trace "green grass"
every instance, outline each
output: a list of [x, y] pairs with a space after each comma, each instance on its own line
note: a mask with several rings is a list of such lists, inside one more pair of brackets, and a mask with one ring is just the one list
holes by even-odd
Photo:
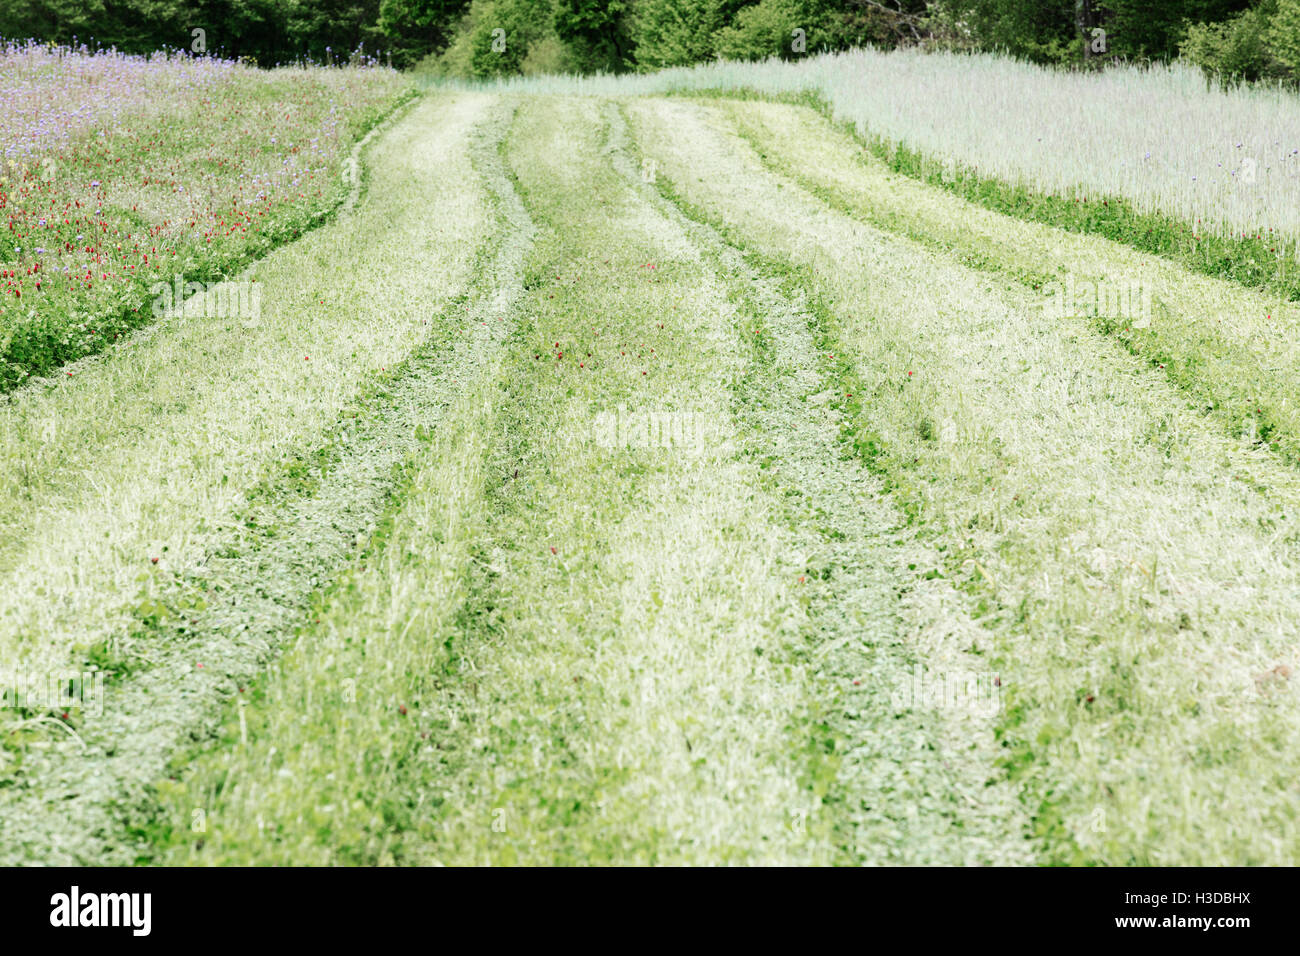
[[863, 155], [846, 134], [836, 132], [806, 111], [749, 103], [730, 110], [738, 127], [769, 164], [848, 215], [915, 239], [971, 268], [1005, 276], [1040, 294], [1046, 284], [1068, 276], [1080, 281], [1139, 284], [1153, 291], [1154, 308], [1147, 327], [1138, 327], [1131, 317], [1100, 315], [1080, 317], [1161, 372], [1217, 418], [1229, 435], [1249, 437], [1294, 463], [1300, 461], [1300, 423], [1293, 399], [1300, 382], [1293, 343], [1300, 310], [1268, 293], [1246, 290], [1228, 280], [1210, 281], [1189, 274], [1186, 268], [1106, 240], [1064, 234], [1051, 226], [1025, 224], [890, 175], [881, 164]]
[[[1261, 695], [1252, 676], [1290, 658], [1292, 642], [1285, 599], [1298, 482], [1288, 467], [1224, 435], [1168, 385], [1084, 323], [1053, 324], [1042, 318], [1024, 286], [958, 265], [912, 241], [851, 221], [790, 181], [771, 174], [744, 140], [728, 132], [718, 109], [662, 100], [631, 107], [643, 150], [687, 200], [751, 249], [806, 269], [804, 283], [820, 298], [831, 333], [827, 349], [854, 362], [854, 441], [943, 556], [943, 574], [970, 592], [978, 622], [996, 636], [995, 666], [1010, 686], [1012, 705], [1001, 727], [1006, 769], [1022, 788], [1047, 862], [1125, 863], [1285, 861], [1295, 850], [1273, 834], [1289, 831], [1293, 811], [1285, 787], [1255, 785], [1284, 777], [1295, 701]], [[1241, 800], [1265, 827], [1236, 827], [1218, 811]], [[1178, 796], [1163, 802], [1147, 801], [1150, 792]]]
[[[815, 355], [798, 350], [802, 316], [764, 313], [748, 281], [727, 282], [714, 258], [636, 178], [634, 158], [621, 153], [617, 116], [592, 101], [527, 100], [521, 104], [506, 154], [538, 233], [502, 352], [407, 463], [402, 499], [359, 566], [329, 589], [315, 617], [257, 697], [230, 718], [216, 747], [178, 760], [146, 837], [165, 851], [156, 861], [198, 863], [801, 863], [1007, 859], [1015, 854], [1015, 813], [959, 795], [983, 787], [992, 764], [950, 746], [938, 713], [893, 711], [887, 700], [911, 661], [898, 638], [893, 571], [872, 562], [903, 560], [873, 521], [891, 522], [853, 500], [863, 476], [821, 477], [819, 455], [836, 444], [835, 424], [793, 423], [793, 436], [811, 444], [804, 473], [763, 454], [776, 413], [807, 415], [804, 398], [774, 384], [792, 374], [817, 376]], [[693, 414], [711, 428], [705, 447], [608, 447], [596, 437], [598, 415], [622, 406]], [[189, 825], [194, 807], [205, 811], [202, 833]], [[356, 695], [340, 694], [343, 674], [355, 681]]]
[[[1300, 440], [1289, 302], [1090, 232], [1006, 215], [897, 171], [807, 106], [751, 99], [637, 99], [429, 92], [366, 148], [364, 186], [329, 224], [259, 260], [248, 275], [265, 287], [261, 324], [191, 317], [159, 325], [54, 383], [13, 392], [0, 416], [0, 658], [39, 672], [81, 664], [109, 673], [112, 706], [103, 714], [0, 711], [0, 861], [225, 865], [864, 864], [1280, 865], [1295, 861], [1298, 701], [1287, 685], [1300, 632]], [[1046, 314], [1042, 284], [1063, 278], [1151, 283], [1158, 309], [1149, 328]], [[957, 700], [909, 699], [921, 675], [965, 682]]]

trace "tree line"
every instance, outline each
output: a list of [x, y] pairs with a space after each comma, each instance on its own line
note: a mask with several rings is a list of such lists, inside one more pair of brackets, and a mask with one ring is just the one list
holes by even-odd
[[296, 61], [345, 62], [361, 54], [401, 67], [419, 66], [446, 75], [476, 77], [545, 72], [625, 72], [696, 63], [720, 57], [739, 59], [784, 58], [863, 45], [1001, 51], [1039, 63], [1084, 67], [1117, 59], [1132, 61], [1167, 60], [1181, 56], [1224, 75], [1250, 79], [1300, 77], [1300, 0], [0, 0], [0, 37], [86, 44], [137, 53], [166, 48], [247, 58], [265, 66]]

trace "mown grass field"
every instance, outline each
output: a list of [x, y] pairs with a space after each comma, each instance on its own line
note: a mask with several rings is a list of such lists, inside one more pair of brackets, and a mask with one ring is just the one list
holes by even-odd
[[[357, 192], [316, 228], [255, 258], [237, 277], [261, 288], [257, 322], [196, 312], [172, 316], [55, 376], [11, 390], [0, 409], [0, 654], [4, 675], [100, 674], [97, 696], [37, 705], [8, 692], [0, 718], [0, 863], [323, 864], [1294, 864], [1300, 857], [1300, 709], [1291, 679], [1300, 628], [1300, 368], [1286, 262], [1246, 275], [1238, 246], [1217, 267], [1005, 200], [1027, 184], [987, 177], [982, 198], [898, 160], [899, 152], [807, 105], [749, 96], [695, 96], [546, 82], [420, 93], [358, 146]], [[1063, 283], [1142, 288], [1150, 311], [1049, 308], [1049, 288]], [[1179, 209], [1132, 190], [1133, 209], [1176, 229]], [[404, 98], [385, 71], [352, 79], [389, 106]], [[340, 164], [369, 124], [357, 123], [334, 152]]]

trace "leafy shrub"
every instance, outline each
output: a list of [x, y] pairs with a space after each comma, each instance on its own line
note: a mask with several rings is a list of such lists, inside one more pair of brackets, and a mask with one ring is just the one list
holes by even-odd
[[447, 43], [458, 16], [467, 5], [467, 0], [380, 0], [378, 29], [384, 34], [391, 49], [393, 64], [399, 67], [409, 66], [429, 52], [444, 47]]
[[549, 33], [533, 41], [529, 46], [520, 66], [521, 73], [527, 76], [542, 74], [561, 74], [573, 71], [574, 67], [569, 48], [553, 33]]
[[717, 34], [744, 4], [725, 0], [639, 0], [633, 8], [632, 28], [637, 66], [644, 70], [697, 63], [715, 58]]
[[1300, 0], [1279, 0], [1276, 4], [1277, 9], [1270, 22], [1266, 36], [1266, 40], [1272, 57], [1295, 77], [1300, 77]]
[[555, 11], [555, 26], [558, 39], [567, 47], [567, 55], [576, 70], [586, 73], [597, 72], [620, 72], [632, 68], [633, 40], [630, 34], [630, 22], [631, 0], [557, 0]]
[[1261, 5], [1220, 23], [1196, 24], [1190, 26], [1180, 48], [1181, 55], [1207, 71], [1227, 78], [1253, 80], [1280, 74], [1280, 70], [1270, 51], [1269, 37], [1271, 20], [1277, 9], [1277, 0], [1266, 0]]
[[806, 50], [815, 50], [818, 39], [824, 43], [826, 38], [816, 36], [813, 19], [820, 19], [804, 0], [762, 0], [757, 4], [741, 9], [734, 19], [734, 25], [724, 27], [719, 31], [715, 41], [717, 55], [728, 59], [753, 60], [776, 56], [789, 59], [797, 54], [792, 47], [792, 32], [797, 29], [805, 30]]
[[432, 62], [431, 71], [438, 75], [470, 79], [479, 79], [542, 72], [558, 72], [571, 69], [573, 65], [556, 32], [554, 24], [555, 8], [554, 0], [473, 0], [455, 32], [455, 38], [449, 47]]

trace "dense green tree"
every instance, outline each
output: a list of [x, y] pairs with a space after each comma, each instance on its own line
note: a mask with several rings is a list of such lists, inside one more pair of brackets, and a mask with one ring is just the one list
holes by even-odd
[[555, 27], [558, 38], [569, 47], [574, 66], [584, 72], [623, 72], [633, 65], [633, 43], [630, 31], [630, 0], [557, 0], [555, 12]]
[[1295, 77], [1300, 77], [1300, 0], [1277, 0], [1277, 8], [1270, 20], [1266, 38], [1270, 55]]
[[555, 37], [555, 8], [553, 0], [474, 0], [460, 27], [463, 32], [456, 40], [457, 67], [451, 72], [464, 73], [476, 78], [515, 75], [525, 72], [528, 65], [530, 52]]
[[290, 61], [302, 52], [295, 44], [289, 30], [285, 0], [199, 0], [190, 4], [181, 24], [181, 37], [171, 44], [195, 52], [192, 32], [196, 27], [205, 30], [206, 52], [216, 55], [248, 57], [265, 66]]
[[689, 64], [710, 60], [715, 57], [718, 32], [731, 22], [734, 16], [753, 0], [635, 0], [632, 16], [632, 28], [637, 68], [648, 69]]
[[1109, 55], [1131, 59], [1167, 59], [1177, 55], [1179, 43], [1186, 34], [1189, 23], [1221, 21], [1252, 6], [1252, 0], [1105, 0], [1099, 6], [1102, 26], [1106, 29]]
[[188, 46], [188, 34], [183, 29], [187, 11], [193, 6], [182, 0], [132, 0], [120, 4], [100, 0], [0, 0], [0, 36], [15, 39], [34, 38], [61, 43], [80, 42], [106, 47], [114, 46], [130, 52], [157, 49], [164, 46]]
[[192, 48], [194, 29], [204, 30], [198, 52], [250, 57], [267, 66], [304, 57], [343, 63], [358, 48], [406, 67], [437, 53], [440, 72], [476, 77], [556, 70], [615, 72], [696, 63], [720, 56], [745, 59], [795, 56], [871, 43], [886, 47], [908, 44], [1002, 51], [1039, 62], [1072, 65], [1118, 57], [1138, 61], [1184, 56], [1208, 69], [1235, 77], [1300, 77], [1300, 0], [472, 0], [154, 0], [0, 0], [0, 36], [113, 46], [128, 52]]
[[954, 4], [953, 13], [956, 19], [966, 24], [974, 44], [982, 49], [998, 50], [1039, 62], [1063, 62], [1075, 56], [1082, 44], [1075, 44], [1076, 20], [1075, 0], [967, 0]]
[[1180, 52], [1183, 57], [1203, 67], [1208, 72], [1230, 79], [1254, 80], [1266, 77], [1282, 75], [1281, 67], [1271, 57], [1267, 38], [1271, 19], [1276, 10], [1276, 0], [1266, 0], [1261, 5], [1222, 22], [1190, 24], [1185, 37], [1180, 46]]
[[[817, 41], [826, 39], [820, 36], [808, 9], [812, 5], [802, 0], [760, 0], [760, 2], [739, 10], [731, 25], [724, 26], [718, 33], [715, 44], [716, 54], [729, 59], [763, 59], [774, 55], [789, 59], [818, 48]], [[800, 40], [801, 48], [796, 50], [795, 38]]]
[[922, 40], [925, 36], [927, 6], [925, 0], [761, 0], [737, 11], [729, 25], [719, 30], [714, 51], [721, 56], [734, 59], [760, 59], [774, 55], [789, 59], [823, 50], [837, 50], [870, 44], [885, 47]]
[[392, 61], [395, 66], [405, 67], [434, 51], [444, 48], [452, 39], [457, 21], [468, 5], [468, 0], [381, 0], [379, 10], [379, 29], [386, 39], [386, 48], [392, 52]]
[[363, 47], [367, 53], [374, 54], [382, 44], [382, 35], [379, 30], [379, 0], [284, 0], [286, 6], [288, 30], [300, 50], [318, 61], [340, 62], [346, 60], [351, 52]]

